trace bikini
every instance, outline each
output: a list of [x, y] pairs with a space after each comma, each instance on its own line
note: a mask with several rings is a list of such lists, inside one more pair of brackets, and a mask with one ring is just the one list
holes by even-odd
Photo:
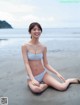
[[[41, 60], [43, 57], [43, 53], [39, 53], [35, 54], [29, 51], [27, 53], [28, 60]], [[39, 82], [42, 82], [44, 76], [46, 72], [46, 69], [44, 69], [44, 71], [36, 76], [33, 77]], [[27, 78], [28, 79], [30, 79], [29, 75]]]

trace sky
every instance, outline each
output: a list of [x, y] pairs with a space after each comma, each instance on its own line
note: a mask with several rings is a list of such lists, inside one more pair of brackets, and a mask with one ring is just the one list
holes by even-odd
[[43, 26], [41, 27], [48, 28], [52, 28], [57, 27], [55, 28], [68, 27], [80, 27], [80, 0], [0, 0], [0, 20], [4, 20], [11, 24], [13, 26], [11, 27], [18, 28], [28, 28], [29, 24], [32, 22], [38, 22]]

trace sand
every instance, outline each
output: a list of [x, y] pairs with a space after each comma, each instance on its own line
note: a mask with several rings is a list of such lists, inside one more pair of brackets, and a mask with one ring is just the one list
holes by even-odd
[[[26, 74], [25, 68], [21, 54], [21, 51], [20, 53], [16, 53], [17, 52], [17, 48], [15, 53], [15, 50], [14, 52], [9, 51], [11, 52], [9, 53], [3, 54], [3, 52], [0, 53], [0, 97], [8, 97], [9, 105], [80, 105], [80, 84], [71, 84], [67, 90], [62, 92], [61, 92], [49, 87], [49, 88], [44, 91], [43, 93], [39, 94], [35, 94], [30, 91], [27, 85]], [[79, 52], [48, 52], [47, 56], [49, 64], [65, 77], [66, 79], [72, 77], [80, 77], [80, 56]], [[53, 74], [51, 74], [52, 76], [58, 80], [60, 80]], [[4, 50], [5, 52], [5, 49]]]

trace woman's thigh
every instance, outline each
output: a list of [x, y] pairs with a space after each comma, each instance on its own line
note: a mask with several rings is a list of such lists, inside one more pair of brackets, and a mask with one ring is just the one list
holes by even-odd
[[56, 89], [61, 90], [63, 89], [63, 87], [62, 83], [59, 82], [48, 73], [47, 72], [44, 76], [43, 81], [44, 82], [50, 86]]

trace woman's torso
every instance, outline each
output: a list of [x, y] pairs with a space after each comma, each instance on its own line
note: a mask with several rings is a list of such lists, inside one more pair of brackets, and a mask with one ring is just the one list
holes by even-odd
[[[29, 64], [33, 74], [35, 77], [37, 75], [44, 71], [44, 65], [43, 65], [43, 50], [44, 50], [44, 46], [40, 44], [37, 46], [36, 51], [34, 50], [33, 45], [30, 45], [29, 43], [26, 44], [27, 45], [27, 56], [28, 56], [28, 61], [29, 61]], [[31, 59], [33, 59], [31, 60]], [[32, 57], [32, 58], [31, 58]]]

